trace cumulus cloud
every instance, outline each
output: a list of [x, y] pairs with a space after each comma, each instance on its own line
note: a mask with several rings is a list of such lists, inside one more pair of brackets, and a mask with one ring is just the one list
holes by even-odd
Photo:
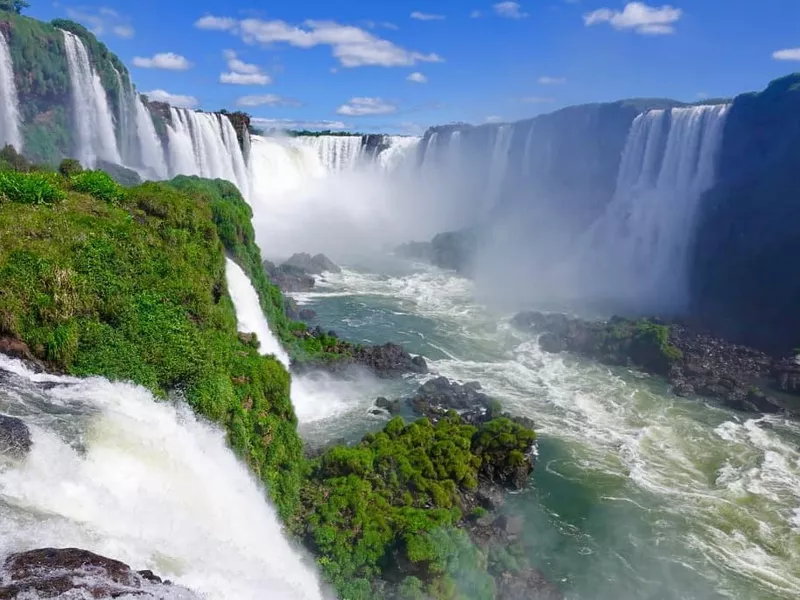
[[192, 67], [192, 63], [181, 55], [171, 52], [159, 53], [150, 58], [137, 56], [133, 58], [132, 65], [143, 68], [152, 68], [178, 71], [187, 70]]
[[236, 101], [237, 106], [244, 107], [271, 106], [298, 106], [301, 104], [296, 100], [282, 97], [275, 94], [265, 94], [261, 95], [250, 95], [241, 97]]
[[267, 85], [272, 82], [272, 78], [263, 72], [261, 68], [257, 65], [245, 62], [240, 59], [235, 51], [231, 50], [225, 50], [224, 53], [230, 72], [220, 74], [220, 82], [223, 83], [239, 85]]
[[407, 76], [407, 80], [412, 82], [419, 83], [427, 83], [428, 79], [425, 75], [419, 72], [414, 72]]
[[625, 5], [624, 9], [620, 11], [604, 8], [585, 14], [583, 18], [586, 26], [591, 26], [597, 24], [607, 23], [617, 30], [631, 30], [644, 35], [658, 35], [673, 34], [675, 30], [675, 23], [681, 18], [683, 11], [670, 5], [664, 5], [660, 7], [650, 6], [642, 2], [630, 2]]
[[120, 38], [129, 39], [135, 37], [135, 29], [130, 25], [129, 18], [110, 8], [104, 7], [97, 9], [93, 9], [82, 7], [66, 8], [66, 13], [69, 18], [83, 24], [95, 34], [101, 36], [109, 32]]
[[796, 48], [786, 49], [775, 51], [772, 55], [773, 59], [779, 60], [800, 61], [800, 47]]
[[347, 124], [341, 121], [333, 121], [327, 120], [311, 121], [284, 119], [261, 118], [255, 117], [250, 120], [255, 127], [265, 129], [324, 130], [343, 130], [348, 128]]
[[195, 108], [200, 104], [197, 98], [193, 96], [173, 94], [161, 89], [157, 89], [147, 92], [143, 92], [151, 101], [166, 102], [176, 107], [187, 108]]
[[410, 14], [410, 18], [423, 21], [437, 20], [441, 20], [446, 19], [444, 15], [425, 13], [419, 11], [415, 11]]
[[284, 43], [299, 48], [306, 49], [318, 46], [330, 46], [333, 56], [345, 67], [376, 66], [392, 67], [403, 66], [411, 66], [419, 62], [443, 62], [442, 57], [435, 53], [423, 53], [406, 49], [388, 40], [383, 39], [359, 27], [340, 24], [334, 21], [323, 21], [307, 20], [299, 27], [280, 20], [269, 21], [255, 18], [249, 18], [238, 21], [225, 17], [206, 16], [196, 22], [195, 26], [201, 29], [229, 31], [237, 35], [246, 43], [267, 45]]
[[337, 114], [348, 116], [356, 116], [379, 115], [390, 114], [398, 111], [396, 106], [380, 98], [374, 97], [354, 97], [344, 104], [340, 106], [336, 109]]
[[493, 4], [493, 7], [496, 14], [504, 18], [517, 19], [522, 19], [528, 17], [528, 13], [522, 11], [521, 4], [515, 1], [504, 1]]
[[566, 79], [562, 77], [541, 76], [538, 80], [539, 83], [543, 85], [560, 85], [566, 83]]

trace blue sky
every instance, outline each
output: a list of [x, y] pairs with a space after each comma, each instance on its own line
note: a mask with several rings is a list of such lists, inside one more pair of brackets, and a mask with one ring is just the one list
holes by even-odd
[[44, 19], [67, 16], [91, 28], [129, 67], [138, 90], [208, 110], [240, 108], [269, 123], [416, 134], [429, 125], [457, 121], [517, 120], [572, 104], [636, 97], [667, 97], [688, 101], [762, 89], [771, 79], [800, 69], [800, 0], [674, 0], [669, 3], [608, 0], [532, 0], [491, 2], [484, 0], [398, 0], [374, 2], [351, 0], [284, 0], [277, 2], [186, 0], [108, 0], [92, 4], [32, 0], [28, 15]]

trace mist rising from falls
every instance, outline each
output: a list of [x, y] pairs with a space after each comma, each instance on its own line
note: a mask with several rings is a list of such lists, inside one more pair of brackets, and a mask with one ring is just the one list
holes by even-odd
[[4, 34], [0, 31], [0, 144], [12, 144], [19, 152], [22, 148], [22, 137], [20, 131], [20, 120], [18, 94], [14, 77], [13, 65], [9, 46]]
[[[0, 408], [23, 419], [33, 431], [33, 450], [20, 464], [0, 464], [0, 558], [7, 553], [45, 547], [80, 547], [124, 562], [136, 569], [150, 569], [213, 600], [278, 598], [290, 600], [322, 600], [316, 577], [285, 538], [280, 523], [263, 490], [227, 447], [222, 431], [197, 419], [183, 402], [156, 401], [144, 388], [97, 378], [79, 379], [33, 374], [16, 361], [0, 356], [0, 368], [17, 374], [0, 382]], [[48, 381], [47, 388], [35, 382]]]
[[666, 110], [650, 110], [634, 119], [622, 157], [616, 192], [605, 213], [589, 232], [587, 252], [595, 259], [586, 261], [597, 276], [592, 283], [599, 295], [659, 308], [681, 309], [688, 300], [687, 274], [689, 258], [700, 198], [714, 184], [716, 161], [729, 105], [710, 105]]
[[105, 90], [98, 75], [90, 62], [88, 53], [82, 41], [71, 32], [63, 31], [73, 103], [73, 118], [75, 133], [77, 158], [85, 165], [93, 167], [99, 158], [119, 165], [122, 161], [117, 145], [114, 122]]

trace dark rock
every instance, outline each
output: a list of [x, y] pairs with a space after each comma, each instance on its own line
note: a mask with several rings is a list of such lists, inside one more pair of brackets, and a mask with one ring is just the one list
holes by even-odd
[[30, 369], [36, 373], [40, 373], [46, 370], [44, 363], [35, 357], [27, 345], [15, 337], [0, 334], [0, 353], [10, 357], [19, 359]]
[[390, 400], [384, 397], [380, 397], [375, 400], [375, 405], [377, 408], [389, 413], [390, 414], [396, 414], [400, 412], [401, 401], [396, 399], [394, 400]]
[[479, 489], [476, 494], [476, 499], [481, 507], [490, 511], [497, 511], [504, 505], [505, 501], [502, 489], [494, 487], [486, 486]]
[[791, 357], [785, 358], [776, 362], [772, 369], [772, 375], [776, 388], [784, 392], [792, 394], [800, 394], [800, 363], [797, 362], [796, 356], [792, 355]]
[[496, 578], [497, 592], [496, 600], [563, 600], [563, 594], [537, 570], [532, 568], [526, 568], [517, 573], [507, 571]]
[[103, 598], [138, 596], [156, 599], [176, 598], [199, 599], [196, 595], [183, 588], [177, 588], [163, 582], [150, 571], [135, 572], [124, 563], [83, 550], [72, 548], [60, 549], [46, 548], [9, 555], [5, 560], [0, 579], [0, 600], [25, 597], [42, 598], [76, 597]]
[[106, 172], [111, 178], [124, 187], [132, 187], [142, 183], [142, 179], [138, 172], [121, 165], [101, 160], [97, 160], [97, 168]]
[[497, 519], [496, 526], [501, 529], [507, 534], [511, 536], [518, 536], [524, 531], [524, 519], [520, 516], [514, 516], [502, 515]]
[[299, 313], [300, 309], [296, 301], [292, 298], [288, 296], [284, 296], [284, 309], [287, 317], [292, 320], [296, 321], [300, 319]]
[[300, 310], [298, 314], [299, 319], [303, 321], [309, 321], [315, 319], [317, 315], [315, 311], [311, 309], [306, 308]]
[[20, 419], [3, 415], [0, 415], [0, 455], [4, 455], [16, 459], [21, 459], [29, 452], [32, 446], [32, 441], [29, 429]]
[[314, 288], [315, 282], [314, 277], [310, 275], [301, 269], [285, 264], [276, 267], [271, 261], [263, 261], [262, 266], [264, 270], [270, 278], [272, 282], [280, 288], [282, 292], [287, 293], [305, 292], [310, 291]]
[[327, 257], [323, 254], [319, 254], [312, 256], [307, 253], [298, 253], [293, 255], [280, 266], [287, 267], [299, 270], [301, 272], [309, 274], [321, 274], [325, 272], [339, 273], [341, 269]]
[[538, 342], [542, 350], [549, 353], [560, 353], [566, 349], [562, 338], [555, 334], [550, 332], [545, 332], [539, 337]]

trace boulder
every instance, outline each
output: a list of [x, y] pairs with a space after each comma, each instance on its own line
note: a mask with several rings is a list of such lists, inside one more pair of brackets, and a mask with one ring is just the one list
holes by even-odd
[[24, 458], [30, 450], [32, 446], [32, 441], [30, 431], [23, 421], [17, 418], [0, 415], [0, 455], [4, 455], [16, 459]]
[[310, 291], [314, 288], [315, 282], [314, 277], [299, 268], [284, 264], [276, 267], [271, 261], [265, 261], [261, 264], [264, 270], [270, 278], [272, 282], [280, 288], [282, 292], [287, 293], [305, 292]]
[[309, 308], [305, 308], [300, 310], [298, 314], [299, 319], [303, 321], [310, 321], [315, 319], [317, 315], [315, 311]]
[[313, 256], [307, 253], [296, 253], [284, 262], [280, 267], [287, 267], [299, 270], [301, 272], [309, 274], [321, 274], [325, 272], [339, 273], [342, 270], [326, 256], [323, 254], [317, 254]]
[[0, 600], [16, 598], [95, 598], [144, 597], [154, 599], [172, 599], [199, 600], [199, 596], [186, 589], [164, 581], [150, 571], [136, 572], [122, 562], [101, 556], [88, 551], [74, 548], [57, 549], [45, 548], [10, 555], [5, 560], [0, 578]]

